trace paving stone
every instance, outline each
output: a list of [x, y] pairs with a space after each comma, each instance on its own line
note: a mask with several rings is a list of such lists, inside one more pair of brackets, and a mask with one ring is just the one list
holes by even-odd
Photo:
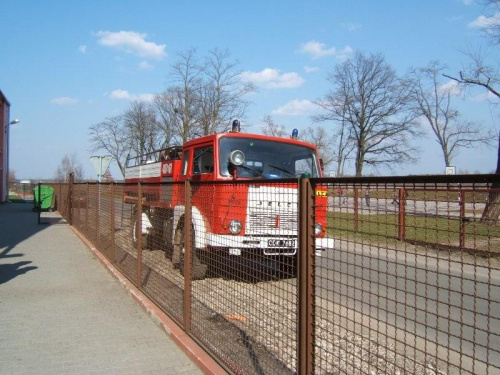
[[32, 212], [32, 205], [8, 203], [0, 206], [0, 328], [0, 374], [203, 374], [200, 370], [182, 351], [145, 313], [107, 271], [64, 222], [48, 225], [37, 225], [37, 215]]

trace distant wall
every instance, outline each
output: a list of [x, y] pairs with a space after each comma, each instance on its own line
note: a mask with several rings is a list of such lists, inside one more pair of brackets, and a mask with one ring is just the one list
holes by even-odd
[[0, 90], [0, 203], [4, 203], [8, 198], [7, 186], [8, 176], [8, 149], [7, 128], [9, 121], [10, 104], [3, 93]]

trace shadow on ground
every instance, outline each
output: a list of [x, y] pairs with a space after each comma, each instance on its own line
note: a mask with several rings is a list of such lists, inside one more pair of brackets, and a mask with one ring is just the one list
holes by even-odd
[[16, 252], [16, 245], [47, 228], [47, 225], [60, 224], [66, 224], [65, 220], [61, 218], [59, 214], [55, 213], [41, 213], [40, 221], [37, 212], [33, 212], [33, 202], [22, 202], [20, 203], [8, 203], [0, 205], [0, 284], [7, 282], [18, 276], [22, 275], [38, 268], [32, 264], [32, 260], [26, 259], [26, 254], [20, 252]]

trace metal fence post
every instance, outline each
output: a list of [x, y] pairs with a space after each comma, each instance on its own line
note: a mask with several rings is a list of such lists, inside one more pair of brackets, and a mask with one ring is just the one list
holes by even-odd
[[74, 173], [70, 173], [69, 176], [69, 184], [68, 203], [68, 211], [69, 209], [68, 216], [69, 220], [68, 221], [70, 225], [73, 225], [72, 215], [73, 201], [73, 191], [74, 185], [73, 187], [74, 181]]
[[96, 219], [96, 240], [97, 248], [100, 249], [100, 216], [101, 212], [100, 201], [100, 188], [101, 190], [100, 182], [97, 182], [97, 200]]
[[358, 217], [359, 205], [358, 196], [359, 198], [358, 190], [355, 186], [354, 191], [354, 231], [358, 232], [358, 223], [359, 219]]
[[110, 252], [110, 259], [112, 264], [115, 264], [115, 212], [114, 191], [114, 184], [115, 183], [111, 182], [110, 189], [110, 239], [111, 243]]
[[75, 216], [74, 221], [74, 226], [80, 230], [81, 228], [80, 219], [81, 207], [81, 203], [80, 199], [78, 199], [77, 204], [75, 210], [76, 215]]
[[35, 204], [37, 212], [37, 223], [40, 224], [41, 224], [41, 182], [39, 182], [38, 185], [38, 202], [36, 201], [36, 197], [34, 197], [35, 199]]
[[[90, 190], [90, 186], [88, 182], [87, 183], [87, 190], [86, 199], [86, 203], [85, 208], [86, 206], [85, 215], [85, 230], [87, 231], [89, 227], [88, 218], [89, 214], [88, 213], [89, 209], [89, 205], [90, 199], [89, 201]], [[89, 233], [88, 231], [87, 233]]]
[[465, 195], [464, 191], [460, 190], [459, 193], [459, 207], [460, 213], [459, 234], [459, 244], [461, 250], [465, 247]]
[[314, 285], [314, 265], [315, 249], [314, 226], [314, 208], [313, 189], [309, 179], [301, 179], [299, 186], [299, 229], [298, 274], [298, 308], [297, 369], [297, 374], [313, 374], [314, 368], [314, 308], [315, 304]]
[[136, 241], [137, 246], [136, 248], [137, 252], [137, 256], [136, 273], [137, 271], [136, 280], [137, 285], [141, 290], [142, 268], [142, 185], [139, 180], [137, 189], [138, 189], [137, 211], [136, 216], [137, 214], [136, 227]]
[[184, 227], [184, 247], [185, 251], [184, 256], [184, 293], [183, 300], [184, 322], [184, 328], [186, 333], [190, 333], [191, 329], [191, 290], [192, 282], [191, 277], [192, 273], [191, 269], [192, 261], [192, 254], [194, 245], [192, 242], [192, 227], [191, 223], [192, 219], [192, 186], [190, 181], [186, 179], [185, 186], [185, 204]]
[[399, 191], [399, 204], [398, 225], [398, 240], [402, 241], [406, 239], [405, 224], [405, 219], [406, 197], [406, 193], [404, 188], [400, 188]]

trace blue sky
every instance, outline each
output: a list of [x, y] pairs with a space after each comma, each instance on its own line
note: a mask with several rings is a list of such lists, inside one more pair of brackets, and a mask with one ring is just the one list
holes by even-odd
[[[88, 130], [91, 125], [123, 112], [133, 100], [146, 100], [166, 87], [170, 67], [179, 52], [195, 47], [201, 57], [214, 48], [229, 49], [233, 58], [239, 61], [242, 78], [256, 82], [259, 90], [248, 98], [252, 103], [244, 121], [249, 132], [260, 133], [262, 116], [272, 115], [275, 121], [290, 130], [295, 127], [301, 130], [314, 125], [311, 120], [314, 110], [311, 102], [320, 98], [328, 91], [327, 74], [355, 50], [380, 54], [402, 75], [412, 66], [423, 66], [433, 59], [448, 64], [451, 75], [458, 72], [467, 61], [462, 51], [468, 46], [488, 45], [474, 26], [486, 11], [483, 6], [472, 0], [434, 0], [406, 1], [402, 0], [318, 1], [188, 1], [53, 1], [48, 2], [32, 1], [4, 1], [0, 15], [0, 89], [11, 102], [11, 119], [19, 118], [22, 122], [11, 127], [11, 168], [19, 178], [51, 178], [64, 155], [76, 152], [90, 179], [96, 177], [90, 162]], [[485, 93], [478, 90], [465, 97], [456, 97], [455, 105], [466, 119], [481, 122], [493, 130], [499, 130], [497, 107], [480, 95]], [[403, 168], [397, 174], [442, 173], [445, 165], [435, 140], [427, 138], [419, 142], [423, 152], [418, 163]], [[490, 172], [496, 168], [496, 150], [481, 148], [463, 151], [454, 161], [458, 170]], [[490, 61], [498, 61], [500, 46], [488, 48]]]

